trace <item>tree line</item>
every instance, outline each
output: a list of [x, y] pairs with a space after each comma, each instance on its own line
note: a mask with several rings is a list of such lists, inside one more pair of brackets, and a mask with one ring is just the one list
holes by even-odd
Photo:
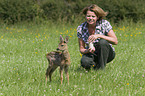
[[128, 18], [133, 20], [135, 22], [139, 20], [144, 20], [145, 18], [145, 0], [0, 0], [0, 20], [1, 22], [10, 23], [14, 24], [13, 23], [25, 21], [31, 21], [47, 19], [56, 21], [61, 22], [63, 21], [68, 22], [72, 22], [72, 23], [83, 18], [81, 12], [83, 8], [91, 4], [96, 4], [106, 11], [110, 12], [106, 18], [115, 22], [119, 22], [121, 20], [128, 19]]

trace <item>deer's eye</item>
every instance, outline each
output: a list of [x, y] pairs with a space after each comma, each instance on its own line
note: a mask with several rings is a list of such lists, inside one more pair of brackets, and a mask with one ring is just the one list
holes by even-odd
[[64, 45], [61, 45], [62, 48]]

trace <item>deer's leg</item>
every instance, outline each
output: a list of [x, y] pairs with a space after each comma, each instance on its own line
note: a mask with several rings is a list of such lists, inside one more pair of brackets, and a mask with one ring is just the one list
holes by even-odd
[[65, 71], [68, 83], [69, 86], [69, 77], [68, 70], [69, 66], [65, 66]]
[[53, 72], [55, 71], [58, 66], [52, 66], [52, 67], [49, 73], [49, 78], [51, 82], [51, 77]]
[[50, 65], [49, 65], [46, 71], [46, 83], [47, 85], [47, 81], [48, 75], [49, 75], [52, 68]]
[[63, 66], [60, 66], [60, 75], [61, 85], [63, 81]]

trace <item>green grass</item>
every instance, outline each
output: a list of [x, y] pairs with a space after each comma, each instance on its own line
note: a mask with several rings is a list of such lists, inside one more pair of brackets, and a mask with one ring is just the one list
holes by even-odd
[[[145, 24], [139, 23], [133, 24], [135, 23], [127, 23], [119, 25], [120, 26], [113, 25], [113, 28], [118, 38], [119, 42], [117, 46], [114, 46], [116, 51], [116, 57], [111, 63], [107, 64], [105, 70], [100, 70], [96, 71], [92, 70], [88, 72], [81, 68], [80, 67], [80, 62], [81, 56], [79, 51], [77, 38], [76, 33], [76, 29], [79, 24], [69, 25], [56, 25], [47, 23], [45, 24], [39, 24], [41, 25], [31, 24], [7, 25], [1, 25], [0, 28], [0, 89], [0, 96], [143, 96], [145, 89], [145, 76], [144, 78], [145, 72], [145, 47], [144, 40], [145, 36], [144, 31], [145, 33], [145, 27], [144, 29]], [[53, 51], [57, 48], [59, 40], [59, 36], [61, 33], [64, 38], [67, 34], [69, 37], [69, 41], [68, 45], [71, 58], [71, 65], [69, 70], [70, 80], [70, 84], [68, 87], [66, 78], [65, 77], [63, 83], [64, 84], [60, 85], [60, 81], [59, 68], [54, 72], [52, 76], [52, 82], [45, 85], [45, 74], [48, 63], [45, 56], [47, 52]]]

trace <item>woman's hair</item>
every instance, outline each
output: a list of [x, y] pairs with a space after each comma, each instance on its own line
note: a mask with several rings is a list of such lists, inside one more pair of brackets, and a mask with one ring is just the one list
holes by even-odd
[[108, 12], [106, 12], [101, 8], [98, 6], [94, 4], [90, 5], [89, 7], [85, 7], [82, 12], [85, 16], [87, 13], [87, 11], [91, 11], [95, 13], [97, 17], [98, 15], [99, 19], [99, 20], [104, 19], [102, 18], [108, 15]]

